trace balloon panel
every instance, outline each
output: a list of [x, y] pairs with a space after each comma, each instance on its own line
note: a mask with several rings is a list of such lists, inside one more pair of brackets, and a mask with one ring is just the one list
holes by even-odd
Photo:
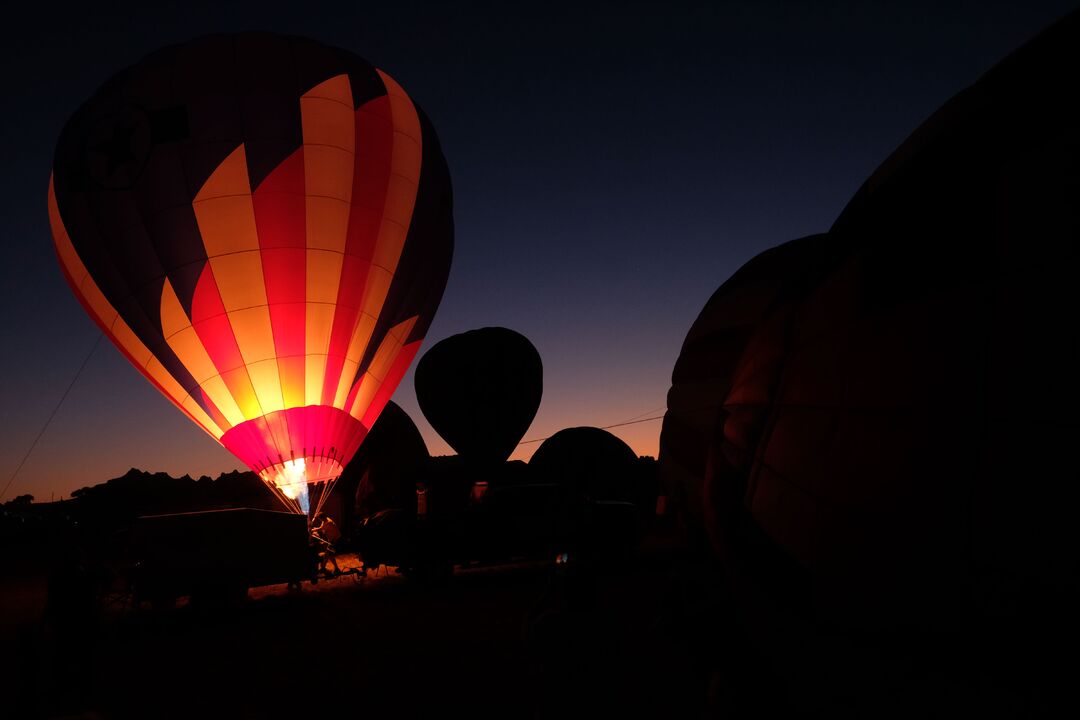
[[453, 246], [449, 178], [437, 140], [429, 123], [393, 79], [351, 54], [296, 38], [245, 35], [215, 37], [164, 50], [112, 79], [70, 119], [59, 141], [49, 193], [49, 210], [56, 248], [66, 277], [85, 308], [133, 364], [196, 423], [266, 478], [301, 467], [306, 482], [335, 478], [361, 442], [415, 356], [444, 288]]

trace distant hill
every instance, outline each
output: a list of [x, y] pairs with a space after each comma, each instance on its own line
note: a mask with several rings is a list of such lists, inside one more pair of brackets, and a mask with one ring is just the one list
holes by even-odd
[[196, 479], [186, 475], [176, 478], [162, 472], [153, 473], [133, 468], [122, 476], [72, 492], [71, 499], [47, 503], [33, 503], [30, 495], [20, 496], [0, 506], [0, 537], [13, 538], [31, 533], [43, 523], [52, 525], [56, 522], [78, 525], [84, 530], [110, 530], [126, 527], [136, 516], [242, 507], [282, 510], [279, 503], [254, 473], [234, 471], [220, 474], [215, 480], [206, 475]]
[[110, 516], [126, 515], [132, 517], [141, 515], [229, 508], [234, 507], [256, 507], [268, 509], [281, 509], [277, 501], [253, 472], [234, 471], [220, 474], [215, 480], [205, 475], [196, 480], [187, 475], [175, 478], [163, 472], [153, 473], [133, 468], [122, 476], [94, 486], [82, 488], [73, 492], [71, 502]]

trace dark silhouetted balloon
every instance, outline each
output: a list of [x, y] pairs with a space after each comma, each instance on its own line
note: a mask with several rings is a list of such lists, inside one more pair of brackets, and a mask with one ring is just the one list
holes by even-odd
[[409, 415], [391, 400], [386, 406], [353, 459], [346, 467], [339, 482], [339, 489], [345, 493], [355, 493], [356, 516], [363, 518], [387, 508], [398, 508], [415, 511], [416, 503], [416, 483], [422, 479], [424, 468], [430, 456], [421, 434]]
[[309, 483], [336, 479], [374, 424], [418, 350], [443, 293], [452, 256], [453, 230], [449, 173], [431, 123], [392, 78], [351, 53], [300, 38], [258, 34], [212, 36], [161, 50], [112, 78], [69, 119], [58, 142], [49, 193], [49, 212], [55, 245], [66, 279], [92, 318], [142, 374], [192, 420], [252, 468], [283, 500], [303, 508]]
[[596, 427], [577, 427], [561, 430], [543, 442], [528, 462], [538, 480], [563, 485], [578, 495], [594, 500], [632, 500], [637, 492], [635, 469], [637, 457], [629, 446], [615, 435]]
[[505, 460], [515, 448], [534, 418], [541, 399], [543, 387], [543, 369], [540, 356], [530, 341], [515, 331], [499, 327], [488, 327], [454, 335], [435, 344], [419, 361], [415, 373], [415, 389], [420, 408], [433, 427], [462, 458], [470, 463], [494, 465]]
[[[702, 530], [722, 558], [732, 585], [755, 610], [748, 616], [758, 642], [769, 645], [794, 679], [801, 669], [820, 667], [820, 644], [807, 637], [826, 628], [878, 632], [992, 632], [998, 615], [1038, 617], [1045, 631], [1066, 617], [1046, 610], [1076, 596], [1076, 558], [1080, 550], [1076, 442], [1080, 428], [1080, 295], [1076, 291], [1080, 267], [1080, 98], [1074, 90], [1080, 71], [1080, 16], [1073, 14], [1004, 61], [930, 117], [865, 183], [828, 233], [775, 248], [754, 259], [718, 290], [690, 330], [674, 372], [660, 450], [666, 478], [682, 496], [688, 527]], [[1013, 663], [1029, 655], [1011, 646], [997, 658]], [[816, 630], [795, 630], [795, 618], [814, 618]], [[797, 638], [803, 649], [794, 650], [779, 637]]]

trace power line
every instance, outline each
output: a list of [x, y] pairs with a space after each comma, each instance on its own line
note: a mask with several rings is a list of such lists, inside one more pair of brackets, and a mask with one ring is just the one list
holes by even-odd
[[66, 389], [16, 468], [0, 493], [0, 500], [2, 500], [20, 471], [31, 454], [80, 376], [99, 345], [104, 334], [99, 333], [94, 343]]
[[[647, 415], [651, 415], [659, 411], [665, 411], [666, 413], [667, 408], [666, 404], [664, 405], [655, 407], [651, 409], [634, 416], [628, 419], [627, 422], [634, 421], [643, 418]], [[645, 418], [648, 419], [654, 419], [652, 418]]]
[[[613, 428], [656, 420], [663, 419], [664, 415], [660, 415], [642, 419], [631, 420], [602, 427], [598, 429], [607, 430]], [[521, 445], [542, 442], [551, 436], [546, 437], [520, 441], [517, 445]]]
[[605, 426], [599, 429], [607, 429], [646, 422], [654, 420], [663, 419], [665, 415], [659, 415], [652, 417], [628, 421]]

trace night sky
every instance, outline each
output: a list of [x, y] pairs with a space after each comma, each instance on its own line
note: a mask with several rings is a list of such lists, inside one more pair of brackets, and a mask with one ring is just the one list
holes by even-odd
[[[826, 230], [864, 179], [928, 115], [1012, 50], [1076, 6], [1076, 2], [837, 2], [591, 3], [588, 8], [550, 3], [304, 2], [286, 10], [263, 3], [140, 3], [103, 9], [95, 3], [25, 5], [21, 22], [8, 24], [0, 48], [7, 91], [2, 126], [5, 159], [2, 185], [4, 261], [0, 270], [5, 341], [1, 343], [0, 490], [7, 482], [100, 334], [67, 287], [53, 252], [46, 211], [46, 192], [56, 138], [69, 115], [108, 77], [161, 46], [209, 33], [260, 30], [302, 35], [353, 51], [391, 74], [427, 113], [439, 134], [454, 182], [456, 246], [449, 284], [424, 346], [468, 329], [499, 324], [522, 332], [537, 346], [545, 365], [544, 399], [526, 439], [544, 438], [569, 425], [606, 425], [662, 415], [673, 365], [686, 332], [710, 294], [752, 255], [792, 238]], [[189, 422], [104, 340], [3, 500], [28, 491], [42, 501], [119, 475], [131, 467], [197, 476], [238, 468], [240, 462]], [[660, 422], [653, 420], [612, 429], [641, 455], [656, 455]], [[411, 371], [394, 397], [418, 423], [433, 455], [452, 452], [427, 425], [415, 402]], [[512, 456], [526, 460], [539, 444], [527, 443]]]

